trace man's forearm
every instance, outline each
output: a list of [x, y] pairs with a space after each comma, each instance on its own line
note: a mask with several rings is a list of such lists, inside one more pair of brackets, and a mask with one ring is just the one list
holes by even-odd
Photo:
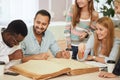
[[22, 59], [23, 57], [23, 53], [21, 49], [17, 50], [15, 52], [10, 55], [9, 56], [9, 60], [13, 60]]
[[34, 55], [29, 55], [31, 56], [26, 56], [22, 58], [22, 62], [26, 62], [30, 60], [34, 59]]
[[44, 60], [49, 59], [47, 58], [51, 55], [47, 53], [39, 53], [41, 54], [36, 54], [24, 57], [23, 56], [22, 62], [25, 62], [31, 60]]

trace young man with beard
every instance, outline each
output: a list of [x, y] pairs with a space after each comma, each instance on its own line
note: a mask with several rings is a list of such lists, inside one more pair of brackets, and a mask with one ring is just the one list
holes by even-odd
[[48, 52], [49, 48], [50, 50], [55, 57], [59, 58], [63, 57], [61, 58], [69, 58], [69, 52], [68, 52], [64, 50], [65, 51], [60, 51], [60, 50], [54, 37], [52, 33], [48, 30], [47, 29], [50, 22], [51, 16], [46, 10], [41, 10], [37, 12], [34, 19], [34, 25], [28, 29], [28, 34], [24, 41], [22, 43], [22, 48], [24, 55], [23, 59], [21, 60], [24, 62], [28, 61], [29, 60], [35, 60], [46, 59], [51, 55]]

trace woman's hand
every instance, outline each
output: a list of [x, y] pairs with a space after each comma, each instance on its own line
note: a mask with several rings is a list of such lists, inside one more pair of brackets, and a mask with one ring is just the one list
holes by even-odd
[[118, 77], [116, 75], [112, 73], [105, 72], [101, 71], [103, 72], [100, 72], [98, 76], [100, 77], [107, 78], [111, 78]]
[[89, 55], [88, 56], [86, 60], [93, 60], [93, 56]]
[[84, 52], [86, 47], [85, 43], [80, 43], [78, 46], [79, 53], [80, 51], [81, 53]]
[[82, 40], [87, 37], [85, 36], [88, 36], [88, 33], [87, 32], [83, 32], [78, 36], [80, 36], [80, 40]]
[[85, 43], [80, 43], [78, 46], [78, 58], [80, 59], [84, 57], [84, 53], [85, 49], [86, 48]]
[[71, 49], [71, 44], [70, 44], [66, 46], [68, 47], [67, 48]]

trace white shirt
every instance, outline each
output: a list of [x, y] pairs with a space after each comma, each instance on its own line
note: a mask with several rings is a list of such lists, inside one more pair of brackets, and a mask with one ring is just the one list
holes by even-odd
[[0, 28], [0, 61], [4, 61], [6, 63], [10, 62], [9, 61], [9, 57], [7, 56], [11, 54], [18, 49], [20, 49], [20, 46], [15, 46], [11, 48], [6, 45], [3, 40], [1, 33], [2, 32], [1, 29], [3, 28]]

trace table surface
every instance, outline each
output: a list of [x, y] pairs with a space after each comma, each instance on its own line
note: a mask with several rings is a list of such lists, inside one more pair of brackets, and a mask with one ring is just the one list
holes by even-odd
[[[120, 80], [120, 77], [112, 78], [102, 78], [98, 77], [99, 72], [93, 72], [95, 73], [90, 73], [79, 75], [71, 76], [65, 75], [57, 76], [59, 77], [48, 79], [51, 80]], [[0, 75], [0, 80], [33, 80], [33, 79], [20, 75], [16, 76], [6, 75]], [[89, 61], [91, 62], [87, 61], [85, 62], [87, 63], [92, 64], [96, 64], [94, 65], [101, 67], [107, 66], [100, 63]], [[20, 62], [20, 60], [13, 60], [15, 61], [11, 61], [11, 63], [7, 66], [11, 65], [10, 66], [14, 64], [19, 64]]]
[[[120, 77], [112, 78], [102, 78], [98, 77], [99, 72], [95, 72], [93, 73], [84, 74], [80, 75], [72, 76], [62, 75], [55, 78], [48, 79], [51, 80], [120, 80]], [[28, 78], [21, 75], [16, 76], [4, 75], [2, 76], [0, 76], [0, 80], [34, 80], [29, 78]]]

